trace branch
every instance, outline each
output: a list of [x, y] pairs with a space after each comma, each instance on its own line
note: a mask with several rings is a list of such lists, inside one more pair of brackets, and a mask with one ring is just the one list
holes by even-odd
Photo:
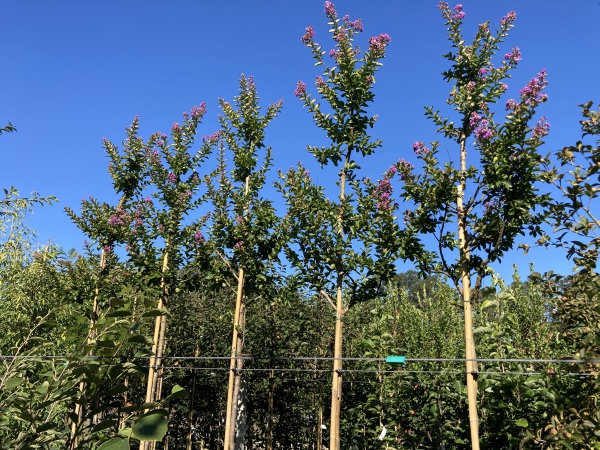
[[336, 309], [336, 307], [334, 303], [332, 301], [330, 297], [324, 290], [320, 290], [319, 293], [327, 300], [334, 310]]

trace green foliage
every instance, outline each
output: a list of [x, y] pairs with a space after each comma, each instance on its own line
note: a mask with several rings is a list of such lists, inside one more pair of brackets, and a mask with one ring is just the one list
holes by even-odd
[[[552, 168], [548, 170], [555, 186], [561, 191], [562, 198], [552, 203], [551, 214], [555, 233], [560, 234], [553, 242], [549, 237], [547, 241], [565, 248], [568, 258], [572, 258], [575, 266], [573, 275], [563, 276], [551, 273], [535, 277], [537, 282], [543, 282], [547, 293], [560, 298], [554, 316], [565, 325], [564, 339], [574, 348], [568, 357], [587, 362], [572, 365], [569, 370], [583, 375], [574, 377], [574, 382], [557, 393], [557, 402], [560, 406], [547, 425], [537, 433], [547, 444], [548, 448], [561, 448], [586, 449], [599, 448], [600, 424], [600, 409], [597, 404], [600, 393], [599, 373], [600, 345], [600, 275], [596, 272], [600, 239], [598, 234], [600, 223], [594, 214], [599, 190], [598, 170], [600, 162], [600, 141], [596, 140], [595, 146], [578, 141], [574, 146], [566, 147], [557, 153], [561, 168]], [[600, 136], [600, 122], [598, 112], [592, 109], [593, 102], [583, 105], [582, 136]]]
[[[268, 170], [272, 165], [272, 148], [264, 146], [266, 128], [281, 110], [283, 100], [270, 104], [264, 116], [260, 115], [259, 97], [253, 78], [242, 75], [240, 82], [240, 94], [234, 98], [234, 106], [222, 99], [219, 102], [223, 114], [220, 118], [221, 130], [206, 140], [219, 146], [219, 165], [216, 173], [217, 181], [208, 180], [208, 195], [213, 203], [212, 222], [210, 232], [211, 241], [219, 256], [215, 261], [225, 263], [220, 265], [215, 264], [214, 272], [235, 273], [240, 267], [244, 269], [245, 295], [253, 295], [268, 287], [271, 282], [266, 279], [273, 275], [273, 264], [278, 262], [283, 238], [277, 230], [279, 221], [271, 201], [261, 196]], [[234, 168], [228, 173], [226, 158], [227, 149], [233, 154]], [[227, 279], [227, 275], [220, 274], [215, 281]], [[264, 148], [264, 155], [259, 154]]]

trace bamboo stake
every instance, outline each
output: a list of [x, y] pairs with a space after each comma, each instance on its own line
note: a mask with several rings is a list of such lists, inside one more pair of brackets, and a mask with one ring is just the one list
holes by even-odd
[[[244, 309], [244, 268], [240, 267], [238, 273], [238, 284], [236, 296], [236, 303], [234, 317], [234, 323], [232, 335], [232, 347], [228, 385], [227, 404], [225, 429], [224, 440], [224, 450], [234, 450], [235, 442], [235, 431], [237, 418], [234, 413], [237, 415], [237, 397], [234, 405], [234, 394], [236, 381], [236, 377], [240, 376], [239, 371], [242, 367], [243, 361], [234, 359], [241, 354], [243, 341], [238, 330], [241, 330]], [[247, 176], [245, 182], [245, 196], [249, 191], [249, 185], [250, 177]], [[239, 379], [237, 390], [239, 394]], [[248, 214], [249, 205], [246, 210]]]
[[[226, 418], [224, 441], [224, 450], [233, 449], [234, 443], [232, 439], [235, 435], [235, 423], [236, 419], [233, 415], [234, 407], [233, 403], [234, 389], [237, 367], [237, 360], [234, 358], [238, 356], [242, 349], [238, 349], [239, 338], [239, 334], [238, 330], [241, 330], [241, 316], [243, 297], [243, 291], [244, 271], [240, 268], [238, 279], [238, 288], [236, 298], [236, 305], [232, 341], [232, 357], [230, 361], [230, 367], [228, 387]], [[237, 411], [237, 404], [234, 409]]]
[[[340, 421], [342, 390], [342, 363], [341, 359], [343, 355], [342, 338], [343, 321], [345, 312], [343, 301], [343, 279], [344, 273], [341, 267], [338, 268], [336, 287], [336, 320], [335, 329], [334, 352], [333, 374], [332, 381], [331, 416], [330, 427], [330, 450], [340, 450]], [[350, 148], [346, 154], [344, 167], [341, 172], [340, 177], [340, 206], [338, 216], [338, 230], [337, 232], [339, 240], [343, 238], [343, 203], [345, 199], [345, 190], [347, 174], [347, 168], [350, 160], [352, 149]]]
[[467, 213], [464, 209], [463, 197], [466, 186], [466, 181], [464, 177], [466, 172], [466, 137], [463, 132], [460, 142], [461, 181], [458, 186], [457, 208], [458, 210], [458, 233], [460, 248], [460, 253], [462, 288], [462, 292], [464, 307], [464, 325], [466, 364], [466, 376], [471, 442], [471, 446], [472, 450], [479, 450], [479, 437], [477, 403], [477, 382], [476, 377], [477, 365], [473, 360], [475, 357], [475, 346], [473, 336], [473, 325], [471, 295], [471, 282], [469, 274], [469, 267], [470, 257], [467, 239], [466, 227]]
[[[193, 378], [192, 391], [190, 399], [188, 419], [189, 426], [188, 433], [186, 439], [186, 450], [192, 450], [192, 446], [193, 444], [192, 440], [193, 418], [194, 405], [197, 373], [194, 369], [193, 374]], [[198, 357], [199, 353], [197, 348], [195, 352], [195, 357]]]
[[[164, 347], [166, 323], [166, 315], [156, 316], [153, 340], [152, 355], [149, 361], [149, 370], [145, 403], [151, 403], [160, 398], [160, 387], [158, 381], [162, 374], [161, 366]], [[157, 305], [157, 309], [161, 310], [165, 308], [166, 304], [166, 299], [168, 292], [165, 282], [165, 273], [168, 267], [168, 245], [165, 245], [165, 251], [163, 259], [161, 283], [162, 294]], [[154, 443], [144, 441], [140, 441], [140, 450], [150, 450], [154, 448]]]

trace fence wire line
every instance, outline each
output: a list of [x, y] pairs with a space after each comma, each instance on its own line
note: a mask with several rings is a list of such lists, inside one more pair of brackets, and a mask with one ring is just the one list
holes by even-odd
[[[250, 356], [163, 356], [157, 359], [166, 360], [242, 360], [289, 361], [362, 361], [385, 362], [387, 358], [345, 357], [341, 358], [325, 357], [272, 357]], [[405, 362], [483, 362], [530, 363], [587, 364], [600, 364], [600, 359], [579, 360], [571, 359], [517, 359], [495, 358], [476, 358], [472, 359], [462, 358], [407, 358]], [[87, 356], [83, 358], [55, 355], [0, 355], [0, 359], [47, 359], [70, 360], [86, 360], [109, 359], [131, 360], [136, 359], [150, 359], [154, 357], [150, 356]]]
[[[483, 371], [469, 372], [465, 371], [421, 370], [384, 370], [382, 371], [370, 369], [341, 369], [342, 376], [344, 372], [357, 373], [399, 374], [431, 374], [454, 375], [464, 375], [468, 373], [474, 373], [478, 376], [488, 375], [526, 375], [531, 376], [535, 375], [556, 376], [595, 376], [591, 373], [579, 372], [568, 373], [548, 372], [489, 371]], [[171, 370], [171, 369], [186, 370], [197, 370], [228, 371], [233, 370], [239, 372], [268, 371], [290, 373], [317, 373], [334, 372], [329, 369], [303, 369], [269, 368], [254, 368], [232, 369], [228, 367], [212, 367], [208, 368], [204, 367], [188, 366], [154, 366], [158, 369]], [[148, 366], [141, 366], [145, 368], [151, 368]]]

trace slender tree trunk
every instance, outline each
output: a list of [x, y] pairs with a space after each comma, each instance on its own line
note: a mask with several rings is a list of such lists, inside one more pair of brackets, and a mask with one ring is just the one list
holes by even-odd
[[330, 438], [330, 450], [340, 450], [340, 418], [342, 394], [342, 336], [344, 312], [342, 290], [343, 275], [340, 271], [338, 275], [337, 285], [336, 306], [336, 318], [335, 331], [334, 354], [332, 392], [331, 405]]
[[[193, 420], [194, 405], [197, 373], [194, 369], [193, 376], [192, 391], [190, 399], [189, 407], [188, 422], [189, 426], [187, 435], [186, 440], [186, 450], [192, 450], [193, 442], [192, 440]], [[195, 355], [197, 358], [199, 353], [196, 349]]]
[[240, 269], [238, 275], [238, 286], [236, 300], [236, 305], [234, 319], [234, 324], [232, 336], [232, 357], [230, 361], [230, 367], [228, 387], [226, 418], [224, 441], [224, 450], [233, 450], [235, 442], [235, 427], [236, 417], [233, 416], [234, 412], [237, 413], [237, 404], [234, 404], [234, 388], [236, 383], [236, 379], [238, 375], [238, 361], [243, 362], [235, 358], [240, 354], [242, 349], [237, 346], [241, 343], [240, 334], [242, 323], [243, 297], [244, 270]]
[[466, 183], [465, 175], [466, 171], [466, 137], [463, 133], [460, 142], [461, 181], [458, 187], [457, 207], [458, 211], [458, 234], [460, 249], [461, 275], [463, 295], [464, 311], [464, 324], [466, 364], [466, 375], [471, 441], [471, 446], [472, 450], [479, 450], [479, 428], [477, 406], [477, 381], [476, 377], [477, 365], [475, 361], [475, 346], [473, 336], [473, 324], [471, 296], [471, 282], [469, 274], [469, 264], [470, 260], [469, 245], [467, 238], [467, 212], [464, 208], [463, 199]]
[[[236, 365], [234, 386], [232, 398], [232, 423], [233, 425], [230, 430], [230, 449], [234, 450], [236, 441], [236, 431], [239, 431], [237, 427], [238, 423], [239, 401], [239, 396], [241, 385], [241, 379], [244, 360], [240, 358], [236, 360]], [[236, 348], [238, 357], [242, 357], [245, 322], [245, 306], [242, 302], [240, 313], [240, 325], [241, 333], [238, 333], [238, 338]]]
[[[243, 328], [245, 315], [244, 296], [244, 285], [245, 277], [243, 267], [240, 267], [238, 273], [238, 282], [232, 339], [232, 357], [230, 361], [230, 368], [228, 384], [227, 406], [224, 442], [224, 450], [234, 450], [235, 442], [235, 435], [237, 416], [237, 400], [239, 393], [239, 381], [240, 371], [243, 366], [243, 360], [235, 358], [241, 355], [243, 342], [243, 338], [240, 332]], [[245, 194], [248, 195], [250, 177], [248, 176], [245, 181]], [[246, 210], [246, 215], [249, 210], [249, 204]]]
[[[336, 285], [336, 317], [334, 347], [334, 358], [332, 384], [331, 411], [330, 430], [330, 446], [329, 450], [340, 450], [340, 419], [342, 395], [342, 364], [343, 348], [342, 344], [343, 330], [343, 322], [345, 312], [343, 298], [343, 280], [344, 274], [342, 266], [341, 268], [342, 260], [339, 263]], [[345, 159], [345, 163], [340, 175], [340, 205], [338, 215], [338, 239], [342, 240], [344, 236], [343, 229], [343, 206], [345, 198], [345, 189], [347, 174], [347, 168], [350, 160], [352, 149], [348, 149]]]
[[[147, 385], [147, 390], [145, 402], [150, 403], [157, 401], [161, 398], [161, 392], [162, 384], [159, 382], [162, 377], [162, 358], [164, 350], [166, 327], [166, 315], [156, 316], [153, 340], [152, 355], [149, 361], [149, 369]], [[168, 256], [168, 244], [167, 242], [163, 259], [161, 285], [162, 293], [158, 303], [157, 309], [163, 310], [166, 306], [168, 291], [165, 279], [165, 274], [168, 268], [169, 259]], [[140, 450], [150, 450], [155, 447], [155, 443], [143, 441], [140, 444]]]

